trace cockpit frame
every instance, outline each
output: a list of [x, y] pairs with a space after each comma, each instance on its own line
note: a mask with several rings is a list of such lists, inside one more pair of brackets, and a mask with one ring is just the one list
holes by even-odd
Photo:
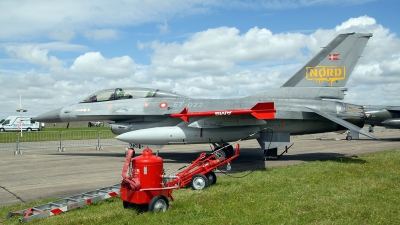
[[181, 97], [185, 97], [178, 94], [157, 89], [145, 88], [116, 88], [114, 89], [106, 89], [93, 93], [79, 103], [88, 103], [95, 102], [112, 101], [125, 99], [140, 98], [146, 98], [165, 97], [174, 98]]

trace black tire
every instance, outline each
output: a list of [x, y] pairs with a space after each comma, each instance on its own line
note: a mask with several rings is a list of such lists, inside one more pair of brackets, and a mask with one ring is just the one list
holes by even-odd
[[209, 180], [209, 185], [212, 185], [216, 183], [217, 179], [215, 172], [211, 171], [211, 172], [207, 174], [208, 182]]
[[350, 140], [348, 141], [352, 140], [352, 136], [348, 136], [347, 135], [346, 140]]
[[224, 150], [226, 157], [227, 158], [229, 158], [233, 156], [234, 152], [233, 146], [232, 145], [228, 145], [230, 146], [227, 146]]
[[168, 210], [169, 206], [169, 204], [168, 200], [165, 196], [161, 195], [160, 195], [153, 197], [150, 202], [148, 207], [148, 211], [156, 213], [160, 212], [164, 212]]
[[202, 190], [207, 187], [208, 187], [209, 183], [208, 179], [205, 175], [201, 174], [197, 174], [193, 176], [190, 183], [193, 190]]
[[33, 130], [31, 128], [26, 128], [28, 129], [25, 131], [30, 132]]
[[2, 128], [1, 127], [0, 132], [5, 132], [5, 130], [6, 129]]
[[123, 206], [124, 208], [128, 208], [131, 207], [131, 203], [126, 201], [123, 201]]

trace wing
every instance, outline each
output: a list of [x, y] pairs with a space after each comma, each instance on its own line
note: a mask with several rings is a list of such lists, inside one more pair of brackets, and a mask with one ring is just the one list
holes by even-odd
[[334, 122], [348, 129], [359, 133], [371, 138], [378, 140], [378, 138], [372, 135], [366, 131], [359, 127], [344, 120], [334, 116], [330, 115], [326, 113], [309, 107], [304, 107], [325, 118]]

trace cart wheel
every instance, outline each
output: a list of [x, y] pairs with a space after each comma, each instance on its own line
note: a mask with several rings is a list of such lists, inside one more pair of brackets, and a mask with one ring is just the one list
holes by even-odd
[[215, 184], [217, 180], [217, 178], [215, 174], [215, 172], [211, 171], [211, 172], [207, 174], [208, 182], [209, 180], [209, 185]]
[[191, 180], [191, 185], [193, 190], [201, 190], [207, 187], [208, 187], [209, 183], [208, 179], [205, 175], [201, 174], [195, 174]]
[[130, 207], [131, 205], [131, 203], [126, 201], [123, 201], [123, 206], [125, 209]]
[[148, 211], [156, 213], [160, 212], [164, 212], [168, 209], [169, 205], [168, 199], [164, 196], [163, 195], [159, 195], [154, 197], [153, 197], [150, 202], [148, 207]]

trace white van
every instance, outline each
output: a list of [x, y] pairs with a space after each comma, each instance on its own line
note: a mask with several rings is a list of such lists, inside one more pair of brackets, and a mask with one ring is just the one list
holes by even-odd
[[41, 131], [42, 129], [42, 124], [33, 120], [34, 119], [33, 117], [23, 116], [9, 116], [0, 126], [0, 132], [9, 131], [18, 131], [21, 129], [24, 131]]

